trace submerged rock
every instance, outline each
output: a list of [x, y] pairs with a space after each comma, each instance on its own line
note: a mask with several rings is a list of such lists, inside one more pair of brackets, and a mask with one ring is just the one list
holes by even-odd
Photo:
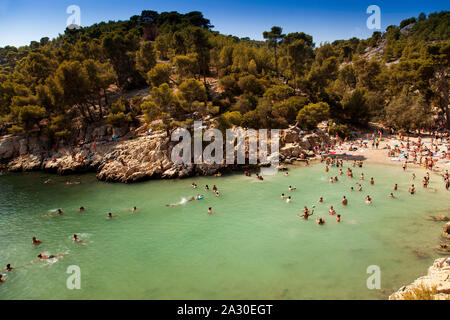
[[437, 214], [432, 216], [427, 217], [428, 220], [437, 221], [449, 221], [450, 219], [446, 216], [441, 214]]

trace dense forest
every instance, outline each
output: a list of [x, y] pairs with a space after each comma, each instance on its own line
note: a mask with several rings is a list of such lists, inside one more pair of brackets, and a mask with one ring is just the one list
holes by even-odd
[[[450, 128], [449, 118], [450, 12], [433, 13], [401, 21], [400, 26], [390, 25], [385, 32], [376, 32], [368, 39], [340, 40], [316, 46], [312, 37], [302, 32], [283, 34], [282, 27], [276, 26], [261, 32], [265, 41], [258, 41], [219, 34], [200, 12], [187, 13], [143, 11], [141, 15], [122, 21], [103, 22], [87, 27], [67, 29], [55, 39], [44, 38], [19, 48], [7, 46], [0, 50], [0, 131], [25, 135], [38, 130], [52, 138], [70, 140], [76, 127], [94, 123], [103, 123], [117, 127], [138, 125], [145, 122], [156, 129], [170, 130], [177, 126], [190, 126], [194, 120], [212, 118], [221, 129], [237, 125], [250, 128], [284, 128], [294, 124], [308, 130], [316, 127], [319, 122], [328, 120], [332, 134], [348, 136], [351, 128], [365, 126], [370, 121], [380, 122], [388, 127], [405, 130]], [[126, 99], [128, 92], [149, 87], [145, 96], [137, 95]]]

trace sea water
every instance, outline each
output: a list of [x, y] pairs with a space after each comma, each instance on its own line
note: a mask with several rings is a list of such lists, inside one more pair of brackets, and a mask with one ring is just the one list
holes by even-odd
[[[425, 170], [409, 169], [405, 172], [398, 166], [365, 165], [361, 168], [353, 168], [354, 178], [339, 175], [336, 167], [326, 174], [323, 163], [308, 167], [292, 167], [288, 177], [281, 172], [274, 176], [266, 176], [263, 182], [237, 173], [220, 177], [197, 177], [185, 180], [153, 181], [135, 184], [115, 184], [99, 182], [91, 175], [60, 177], [41, 173], [9, 174], [0, 176], [0, 265], [10, 263], [18, 269], [7, 273], [8, 280], [0, 285], [0, 299], [384, 299], [395, 290], [427, 272], [428, 267], [438, 255], [435, 251], [444, 223], [429, 221], [425, 217], [439, 213], [449, 213], [450, 198], [439, 176], [432, 172], [430, 186], [426, 190], [420, 185]], [[68, 266], [79, 266], [81, 289], [69, 290], [67, 284]], [[372, 274], [367, 272], [368, 267], [374, 265], [380, 268], [381, 289], [368, 289], [367, 280]], [[35, 261], [38, 253], [67, 253], [63, 258]], [[199, 193], [206, 197], [202, 200], [189, 201], [175, 208], [166, 206], [192, 197]], [[314, 204], [315, 213], [307, 220], [298, 217], [305, 205], [311, 210]], [[218, 186], [220, 197], [204, 189], [205, 184]], [[343, 220], [339, 223], [328, 212], [331, 204]], [[416, 195], [410, 195], [407, 188], [414, 182], [417, 187]], [[280, 198], [281, 193], [292, 196], [292, 203], [287, 203]], [[319, 227], [314, 220], [318, 217], [325, 218], [326, 224]], [[39, 247], [31, 244], [33, 235], [43, 242]], [[71, 242], [75, 233], [86, 245]], [[339, 183], [329, 183], [330, 176], [339, 176]], [[64, 215], [47, 214], [61, 207]], [[345, 194], [349, 203], [345, 208], [340, 202]], [[371, 195], [372, 205], [365, 204], [365, 195]], [[112, 219], [105, 218], [109, 212], [120, 215]], [[66, 179], [83, 183], [67, 185]], [[52, 178], [53, 184], [42, 184], [48, 178]], [[370, 176], [375, 178], [375, 185], [369, 185]], [[129, 209], [134, 206], [139, 208], [133, 215]], [[365, 175], [366, 181], [358, 180], [361, 172]], [[363, 191], [357, 191], [357, 183], [362, 183]], [[197, 183], [198, 189], [191, 189], [191, 182]], [[81, 205], [87, 209], [83, 212], [76, 212]], [[395, 193], [396, 199], [388, 198], [390, 192]], [[398, 192], [392, 191], [395, 183], [399, 186]], [[289, 185], [296, 187], [295, 191], [288, 191]], [[216, 213], [207, 214], [209, 206]], [[412, 181], [412, 172], [416, 173], [416, 180]], [[322, 195], [324, 203], [316, 203]]]

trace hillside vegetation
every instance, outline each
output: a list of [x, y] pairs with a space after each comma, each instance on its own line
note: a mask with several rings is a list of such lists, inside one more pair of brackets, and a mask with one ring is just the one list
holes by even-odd
[[[211, 22], [199, 12], [188, 13], [143, 11], [141, 15], [132, 17], [128, 20], [104, 22], [78, 29], [66, 29], [64, 34], [54, 39], [44, 38], [19, 48], [8, 46], [0, 49], [0, 123], [1, 131], [24, 135], [38, 130], [54, 140], [63, 139], [70, 142], [75, 127], [93, 123], [105, 123], [115, 127], [136, 125], [143, 121], [150, 123], [156, 128], [170, 130], [177, 126], [190, 126], [195, 119], [214, 118], [217, 126], [222, 129], [237, 125], [254, 128], [285, 128], [294, 123], [305, 129], [313, 129], [321, 121], [330, 120], [332, 131], [342, 136], [349, 135], [348, 127], [364, 126], [370, 121], [379, 121], [392, 128], [406, 130], [450, 128], [449, 111], [450, 12], [433, 13], [402, 21], [399, 26], [389, 26], [384, 33], [376, 32], [368, 39], [339, 40], [316, 47], [312, 37], [302, 32], [283, 34], [282, 28], [275, 26], [268, 30], [261, 30], [265, 41], [255, 41], [221, 34], [212, 30]], [[149, 87], [148, 96], [126, 99], [127, 91]]]

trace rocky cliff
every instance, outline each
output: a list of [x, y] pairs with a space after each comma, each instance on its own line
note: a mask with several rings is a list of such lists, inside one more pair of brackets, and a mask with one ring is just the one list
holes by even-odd
[[[171, 152], [176, 142], [171, 142], [165, 131], [159, 131], [148, 134], [145, 126], [135, 129], [121, 128], [93, 127], [83, 130], [77, 140], [82, 142], [74, 146], [64, 145], [49, 147], [49, 140], [45, 136], [37, 134], [24, 137], [9, 135], [0, 137], [0, 162], [5, 170], [15, 172], [41, 170], [62, 175], [85, 172], [97, 172], [98, 179], [105, 181], [123, 182], [128, 183], [150, 179], [167, 178], [180, 178], [198, 175], [210, 175], [229, 170], [240, 169], [236, 166], [231, 166], [224, 164], [186, 166], [182, 165], [175, 165], [171, 160]], [[315, 133], [305, 134], [296, 126], [280, 131], [280, 161], [287, 163], [315, 156], [313, 146], [324, 146], [335, 142], [324, 132], [319, 130]]]
[[407, 286], [404, 286], [396, 292], [389, 296], [389, 300], [421, 299], [450, 300], [450, 258], [441, 258], [435, 260], [432, 266], [428, 270], [428, 274], [417, 279], [411, 284]]

